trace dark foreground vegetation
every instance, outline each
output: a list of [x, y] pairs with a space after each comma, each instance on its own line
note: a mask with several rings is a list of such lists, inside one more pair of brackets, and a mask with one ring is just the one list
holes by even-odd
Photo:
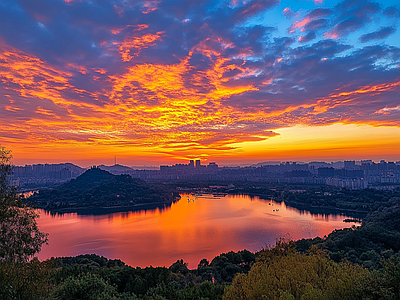
[[196, 270], [189, 270], [184, 262], [180, 260], [168, 267], [159, 267], [133, 268], [118, 260], [111, 260], [95, 255], [84, 255], [76, 257], [57, 258], [41, 262], [34, 260], [23, 263], [1, 262], [0, 267], [0, 299], [60, 299], [64, 300], [81, 299], [185, 299], [189, 300], [222, 299], [372, 299], [400, 299], [400, 259], [398, 255], [382, 260], [378, 268], [368, 268], [345, 261], [339, 262], [332, 261], [326, 253], [315, 246], [303, 253], [297, 251], [295, 242], [280, 240], [274, 248], [263, 250], [255, 254], [245, 251], [224, 253], [216, 257], [209, 263], [203, 259]]
[[[359, 194], [352, 191], [337, 192], [337, 198], [331, 198], [334, 191], [305, 191], [295, 188], [285, 191], [271, 190], [267, 192], [290, 201], [305, 203], [319, 199], [321, 205], [332, 199], [336, 199], [332, 204], [341, 202], [345, 194], [349, 202], [361, 204], [369, 214], [363, 219], [361, 226], [334, 231], [326, 237], [294, 241], [281, 239], [274, 245], [254, 254], [246, 250], [221, 254], [210, 261], [202, 259], [195, 270], [189, 270], [182, 259], [167, 267], [151, 267], [143, 268], [128, 266], [119, 260], [112, 260], [92, 254], [74, 257], [54, 258], [42, 262], [31, 258], [47, 240], [46, 234], [40, 232], [36, 224], [36, 214], [15, 191], [8, 187], [6, 178], [11, 169], [9, 152], [0, 147], [0, 299], [8, 300], [37, 299], [69, 300], [76, 299], [145, 299], [149, 300], [180, 299], [202, 300], [209, 299], [349, 299], [400, 299], [400, 202], [399, 191], [386, 192], [364, 191]], [[259, 195], [265, 192], [257, 188]]]

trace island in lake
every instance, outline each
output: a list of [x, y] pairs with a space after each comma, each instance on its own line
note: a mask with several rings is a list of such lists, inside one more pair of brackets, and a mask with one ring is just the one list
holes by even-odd
[[180, 199], [179, 195], [174, 189], [161, 185], [156, 185], [148, 183], [140, 179], [134, 178], [128, 175], [114, 175], [97, 167], [92, 167], [80, 176], [60, 186], [50, 189], [41, 190], [30, 197], [29, 201], [38, 207], [47, 210], [61, 212], [70, 212], [84, 209], [113, 208], [123, 209], [152, 204], [156, 205], [160, 205], [170, 204]]

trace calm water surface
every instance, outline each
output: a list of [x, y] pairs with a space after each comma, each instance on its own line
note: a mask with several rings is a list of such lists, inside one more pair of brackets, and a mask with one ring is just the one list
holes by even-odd
[[213, 197], [213, 195], [204, 195], [194, 200], [193, 196], [182, 194], [182, 199], [168, 208], [114, 213], [103, 215], [81, 215], [74, 213], [52, 215], [42, 210], [38, 223], [42, 231], [49, 233], [49, 245], [44, 245], [38, 256], [40, 260], [58, 256], [73, 256], [94, 253], [110, 258], [118, 258], [132, 266], [168, 266], [180, 258], [189, 263], [189, 268], [196, 268], [202, 257], [210, 260], [219, 253], [246, 249], [253, 251], [259, 250], [268, 245], [273, 245], [277, 237], [288, 236], [294, 239], [309, 238], [326, 235], [334, 229], [349, 227], [353, 224], [342, 222], [347, 216], [327, 214], [312, 214], [270, 201], [244, 195], [228, 195], [224, 197]]

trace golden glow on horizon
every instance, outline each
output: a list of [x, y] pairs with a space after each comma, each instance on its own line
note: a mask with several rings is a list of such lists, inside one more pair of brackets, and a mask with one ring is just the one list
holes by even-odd
[[319, 160], [362, 159], [382, 159], [382, 153], [386, 153], [386, 158], [390, 160], [399, 160], [400, 154], [400, 127], [375, 127], [367, 125], [356, 125], [335, 124], [327, 126], [321, 126], [311, 127], [298, 125], [290, 128], [284, 128], [276, 130], [280, 135], [262, 142], [254, 143], [245, 143], [241, 145], [243, 158], [250, 156], [255, 163], [264, 160], [302, 160], [307, 161], [319, 159]]

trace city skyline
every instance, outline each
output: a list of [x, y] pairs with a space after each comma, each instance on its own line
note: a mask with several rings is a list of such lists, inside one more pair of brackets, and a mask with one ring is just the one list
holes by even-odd
[[83, 166], [113, 164], [116, 155], [119, 164], [130, 166], [170, 165], [196, 159], [221, 165], [255, 164], [265, 161], [281, 161], [400, 160], [400, 42], [398, 28], [400, 17], [400, 7], [397, 0], [343, 0], [288, 0], [152, 1], [94, 1], [78, 0], [52, 1], [5, 0], [0, 5], [0, 145], [12, 151], [15, 165], [69, 162]]
[[214, 162], [202, 164], [200, 160], [191, 160], [187, 163], [181, 163], [173, 165], [161, 165], [157, 168], [132, 168], [116, 164], [111, 166], [101, 165], [84, 168], [71, 164], [46, 164], [15, 166], [11, 179], [12, 185], [21, 188], [44, 185], [63, 183], [94, 170], [103, 170], [115, 175], [126, 175], [144, 180], [169, 180], [182, 182], [231, 182], [262, 182], [292, 184], [322, 184], [355, 189], [363, 189], [368, 188], [393, 190], [400, 182], [400, 161], [394, 162], [387, 162], [382, 160], [378, 163], [368, 160], [358, 162], [354, 161], [322, 162], [313, 161], [308, 163], [286, 162], [265, 162], [250, 166], [220, 166]]
[[175, 166], [187, 166], [195, 168], [207, 166], [208, 165], [231, 168], [240, 167], [253, 167], [285, 165], [291, 164], [295, 165], [310, 164], [318, 164], [320, 163], [335, 166], [335, 168], [342, 168], [347, 163], [355, 164], [355, 166], [360, 166], [364, 164], [391, 164], [400, 165], [400, 160], [396, 160], [388, 161], [384, 159], [375, 160], [371, 159], [353, 160], [335, 160], [331, 161], [327, 160], [319, 160], [311, 159], [307, 161], [298, 161], [294, 160], [280, 161], [278, 160], [262, 161], [256, 163], [248, 164], [245, 163], [241, 164], [224, 165], [212, 160], [204, 161], [200, 159], [191, 159], [171, 164], [149, 165], [144, 165], [132, 166], [121, 164], [116, 161], [114, 156], [114, 164], [108, 164], [104, 163], [91, 165], [79, 165], [71, 162], [49, 163], [46, 162], [21, 165], [13, 164], [14, 167], [39, 166], [46, 166], [69, 165], [76, 166], [83, 169], [89, 169], [93, 167], [105, 167], [109, 168], [116, 167], [123, 167], [140, 170], [148, 168], [154, 170], [155, 168]]

